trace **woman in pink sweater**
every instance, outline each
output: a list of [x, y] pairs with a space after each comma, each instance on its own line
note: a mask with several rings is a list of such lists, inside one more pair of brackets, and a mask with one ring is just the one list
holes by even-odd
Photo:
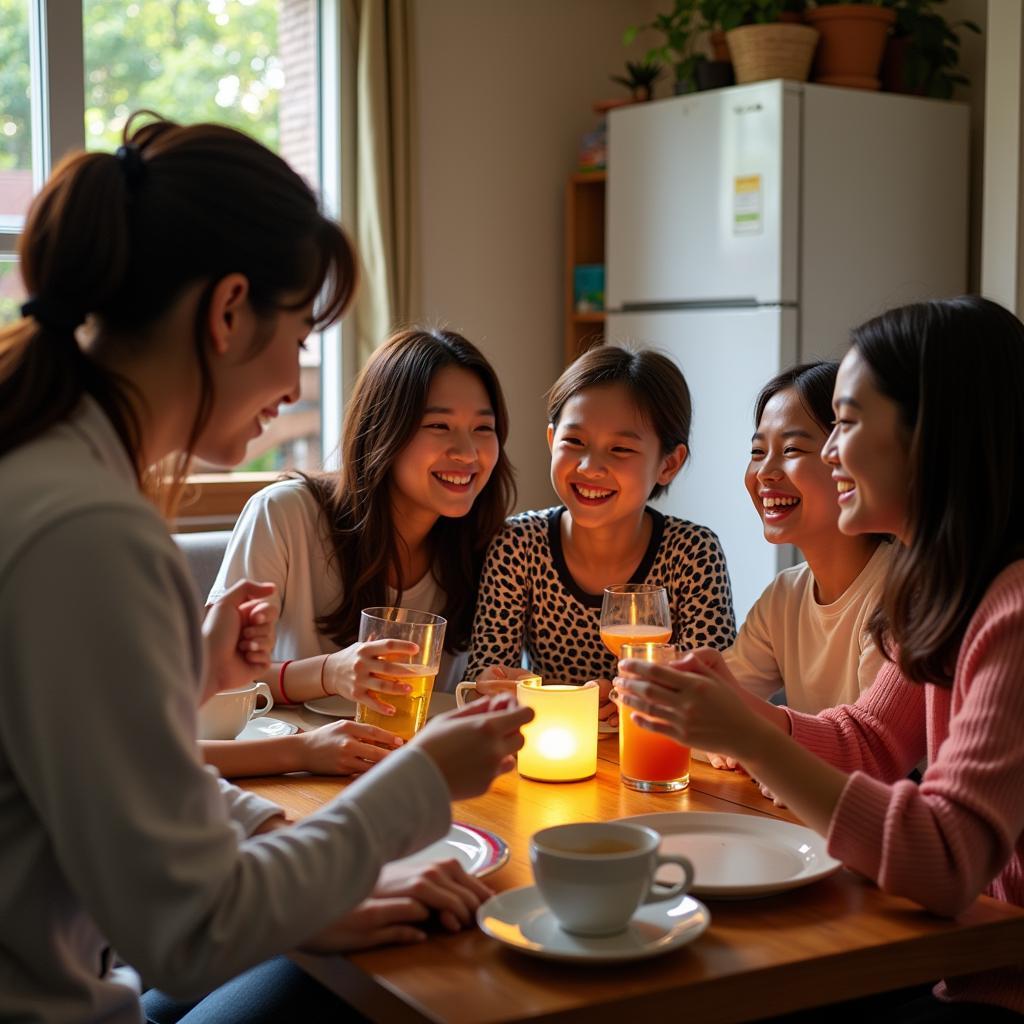
[[[891, 533], [898, 542], [871, 631], [887, 658], [874, 684], [855, 704], [808, 715], [765, 704], [741, 690], [715, 651], [692, 651], [672, 668], [627, 661], [620, 663], [625, 699], [645, 727], [733, 757], [828, 840], [829, 852], [891, 893], [910, 898], [934, 913], [955, 916], [982, 893], [1024, 906], [1024, 684], [1024, 366], [1024, 325], [1000, 306], [975, 296], [898, 308], [858, 328], [838, 374], [833, 403], [837, 421], [821, 455], [833, 467], [844, 534]], [[893, 1011], [895, 1020], [1019, 1020], [1024, 1010], [1024, 964], [941, 982], [925, 999]], [[929, 765], [919, 786], [903, 777], [926, 754]]]

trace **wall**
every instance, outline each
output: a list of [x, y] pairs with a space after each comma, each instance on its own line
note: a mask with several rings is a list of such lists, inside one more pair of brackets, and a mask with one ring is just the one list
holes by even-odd
[[981, 267], [984, 178], [986, 75], [988, 0], [948, 0], [940, 10], [950, 23], [966, 20], [976, 23], [983, 31], [980, 35], [961, 28], [955, 29], [961, 40], [959, 68], [970, 80], [970, 87], [957, 87], [953, 99], [967, 102], [970, 107], [970, 181], [970, 234], [969, 289], [973, 293], [981, 289]]
[[627, 53], [620, 43], [625, 27], [649, 19], [659, 4], [637, 0], [518, 0], [511, 4], [482, 0], [413, 0], [416, 54], [417, 154], [420, 264], [418, 319], [447, 324], [477, 343], [496, 366], [511, 408], [510, 456], [518, 471], [519, 508], [541, 507], [555, 500], [548, 479], [544, 393], [561, 370], [563, 192], [567, 176], [573, 171], [578, 139], [596, 123], [590, 103], [622, 92], [607, 76], [620, 71]]

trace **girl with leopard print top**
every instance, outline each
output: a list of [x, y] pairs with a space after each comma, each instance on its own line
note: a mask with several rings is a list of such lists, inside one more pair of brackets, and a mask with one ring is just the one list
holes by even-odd
[[708, 528], [657, 512], [646, 503], [666, 490], [687, 459], [691, 411], [689, 388], [677, 365], [661, 353], [601, 345], [578, 358], [549, 391], [547, 436], [552, 457], [551, 481], [563, 505], [511, 517], [491, 545], [484, 567], [473, 628], [468, 674], [485, 694], [506, 687], [526, 673], [522, 664], [545, 679], [573, 684], [599, 679], [603, 691], [602, 718], [610, 718], [616, 710], [606, 699], [617, 661], [599, 639], [599, 621], [604, 587], [626, 581], [661, 585], [667, 588], [673, 624], [673, 641], [688, 646], [728, 647], [735, 637], [735, 622], [726, 561], [717, 537]]

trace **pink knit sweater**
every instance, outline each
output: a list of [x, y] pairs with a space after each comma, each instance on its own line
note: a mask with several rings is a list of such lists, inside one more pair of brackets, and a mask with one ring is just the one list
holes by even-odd
[[[891, 662], [884, 665], [873, 685], [854, 705], [831, 709], [814, 716], [789, 711], [793, 736], [803, 746], [851, 775], [835, 809], [828, 836], [829, 853], [876, 882], [884, 891], [912, 899], [933, 912], [953, 916], [968, 906], [981, 893], [1024, 906], [1024, 561], [1017, 560], [992, 582], [969, 624], [958, 656], [952, 689], [910, 683]], [[939, 997], [998, 1004], [1024, 1014], [1024, 961], [1021, 966], [950, 979], [935, 990]], [[919, 787], [903, 777], [927, 752], [928, 768]]]

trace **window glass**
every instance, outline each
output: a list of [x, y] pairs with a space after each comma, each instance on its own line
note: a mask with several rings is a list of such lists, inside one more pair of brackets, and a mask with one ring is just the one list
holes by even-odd
[[6, 325], [20, 318], [20, 306], [26, 300], [19, 273], [16, 258], [0, 256], [0, 326]]
[[15, 219], [15, 231], [20, 229], [20, 218], [24, 216], [32, 196], [32, 144], [30, 111], [29, 16], [28, 0], [0, 0], [0, 221]]
[[[147, 109], [181, 122], [213, 121], [239, 128], [281, 154], [315, 189], [318, 185], [319, 138], [316, 0], [177, 0], [173, 3], [114, 0], [83, 0], [86, 147], [110, 150], [118, 146], [127, 117], [135, 110]], [[320, 463], [320, 340], [312, 337], [303, 359], [301, 401], [283, 410], [263, 435], [252, 442], [243, 471], [275, 471], [290, 468], [316, 468]], [[197, 466], [199, 472], [217, 467]]]

